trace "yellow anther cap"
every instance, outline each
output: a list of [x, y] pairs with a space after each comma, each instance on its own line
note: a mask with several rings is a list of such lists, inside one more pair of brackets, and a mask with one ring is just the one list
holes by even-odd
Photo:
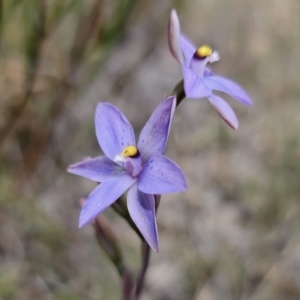
[[139, 151], [136, 146], [128, 146], [126, 147], [125, 147], [121, 154], [124, 157], [134, 157], [138, 155], [139, 155]]
[[213, 51], [212, 48], [206, 45], [204, 45], [200, 47], [196, 50], [196, 55], [201, 58], [205, 58], [211, 55], [212, 55]]

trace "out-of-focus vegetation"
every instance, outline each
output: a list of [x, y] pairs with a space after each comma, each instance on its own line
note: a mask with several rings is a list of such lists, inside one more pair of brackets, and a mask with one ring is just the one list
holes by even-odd
[[[170, 7], [177, 7], [183, 31], [197, 44], [209, 43], [219, 50], [222, 59], [211, 67], [214, 71], [238, 81], [254, 99], [254, 107], [246, 108], [229, 99], [240, 119], [240, 128], [235, 133], [221, 121], [205, 101], [185, 100], [177, 110], [167, 151], [168, 156], [177, 161], [186, 173], [189, 187], [187, 193], [162, 197], [158, 218], [161, 245], [160, 254], [153, 255], [143, 299], [180, 299], [213, 300], [217, 299], [292, 300], [300, 298], [300, 154], [299, 147], [300, 71], [297, 63], [300, 56], [300, 2], [296, 0], [281, 1], [237, 0], [212, 1], [198, 0], [187, 1], [105, 0], [8, 0], [0, 2], [1, 19], [0, 38], [0, 87], [1, 91], [0, 110], [0, 299], [46, 299], [120, 299], [120, 281], [117, 273], [97, 244], [91, 226], [78, 230], [79, 198], [87, 196], [95, 185], [87, 180], [65, 173], [66, 166], [85, 157], [101, 155], [94, 133], [93, 116], [97, 101], [111, 101], [123, 111], [138, 132], [142, 127], [160, 99], [170, 92], [181, 77], [179, 67], [168, 52], [165, 33]], [[112, 224], [133, 272], [139, 268], [139, 241], [130, 228], [109, 209], [105, 214]]]

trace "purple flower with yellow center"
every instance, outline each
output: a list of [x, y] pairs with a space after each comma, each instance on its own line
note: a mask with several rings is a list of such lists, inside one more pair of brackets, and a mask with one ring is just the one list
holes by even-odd
[[153, 250], [158, 251], [158, 237], [155, 213], [155, 202], [154, 195], [186, 191], [186, 180], [182, 171], [176, 163], [162, 155], [166, 145], [176, 104], [176, 97], [172, 96], [162, 100], [142, 130], [137, 145], [132, 127], [124, 115], [114, 106], [108, 103], [99, 103], [96, 110], [95, 121], [96, 133], [99, 144], [105, 155], [93, 159], [89, 159], [72, 165], [68, 168], [69, 172], [101, 183], [92, 192], [86, 200], [82, 208], [79, 219], [79, 227], [83, 227], [90, 222], [99, 214], [112, 204], [123, 194], [128, 190], [127, 203], [129, 214], [144, 237]]
[[232, 108], [221, 98], [213, 93], [214, 90], [226, 93], [241, 103], [247, 106], [253, 105], [250, 98], [247, 94], [241, 87], [234, 82], [224, 77], [214, 75], [206, 66], [208, 62], [212, 63], [219, 60], [219, 54], [210, 47], [206, 45], [196, 48], [187, 38], [180, 34], [180, 23], [176, 11], [172, 9], [168, 26], [168, 42], [170, 51], [174, 58], [181, 64], [182, 68], [185, 94], [187, 98], [197, 99], [206, 97], [210, 103], [220, 116], [234, 129], [238, 129], [238, 120]]

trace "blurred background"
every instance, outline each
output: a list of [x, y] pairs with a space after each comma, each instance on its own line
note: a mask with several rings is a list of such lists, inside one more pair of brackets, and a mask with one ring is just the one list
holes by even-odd
[[[249, 93], [255, 102], [250, 109], [228, 98], [240, 121], [240, 128], [235, 132], [221, 120], [205, 100], [185, 100], [177, 109], [166, 154], [180, 165], [187, 175], [188, 191], [180, 194], [163, 196], [158, 214], [161, 253], [153, 254], [142, 299], [245, 300], [300, 300], [300, 154], [299, 147], [300, 73], [299, 68], [300, 46], [300, 2], [296, 0], [279, 1], [239, 0], [171, 0], [163, 1], [127, 0], [0, 0], [0, 47], [0, 168], [0, 300], [97, 299], [120, 299], [120, 281], [118, 274], [96, 242], [92, 226], [78, 230], [79, 198], [87, 196], [95, 186], [94, 182], [66, 173], [67, 166], [87, 156], [95, 157], [101, 155], [94, 131], [94, 111], [98, 101], [109, 101], [122, 110], [138, 133], [158, 103], [181, 79], [180, 67], [168, 52], [166, 31], [169, 12], [172, 7], [177, 8], [183, 32], [197, 45], [210, 44], [220, 52], [221, 60], [212, 66], [213, 71], [238, 81]], [[111, 223], [121, 243], [128, 264], [135, 273], [140, 265], [139, 241], [127, 224], [117, 216], [113, 210], [109, 209], [103, 214]]]

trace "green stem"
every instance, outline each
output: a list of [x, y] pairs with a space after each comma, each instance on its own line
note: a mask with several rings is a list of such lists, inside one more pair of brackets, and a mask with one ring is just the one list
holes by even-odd
[[182, 80], [178, 82], [174, 88], [172, 92], [172, 95], [176, 95], [177, 99], [176, 108], [179, 105], [186, 96], [184, 91], [183, 80]]
[[146, 241], [143, 241], [142, 244], [142, 265], [137, 279], [135, 295], [135, 300], [137, 300], [140, 298], [142, 291], [144, 287], [145, 276], [149, 265], [151, 249]]
[[112, 204], [112, 208], [122, 217], [125, 219], [130, 226], [138, 235], [143, 242], [144, 240], [144, 238], [135, 224], [132, 219], [128, 211], [127, 207], [122, 198], [121, 196], [116, 202]]
[[133, 289], [134, 287], [133, 278], [129, 270], [124, 261], [123, 255], [118, 242], [114, 233], [108, 222], [107, 222], [103, 216], [98, 216], [93, 223], [95, 229], [95, 233], [97, 240], [99, 244], [106, 253], [116, 268], [122, 280], [122, 300], [132, 300], [133, 296]]
[[112, 261], [121, 277], [123, 276], [124, 270], [126, 270], [126, 266], [125, 266], [121, 251], [116, 241], [112, 242], [111, 236], [110, 238], [111, 233], [109, 233], [107, 229], [105, 230], [99, 220], [98, 220], [93, 223], [95, 230], [96, 236], [99, 243], [110, 259]]

